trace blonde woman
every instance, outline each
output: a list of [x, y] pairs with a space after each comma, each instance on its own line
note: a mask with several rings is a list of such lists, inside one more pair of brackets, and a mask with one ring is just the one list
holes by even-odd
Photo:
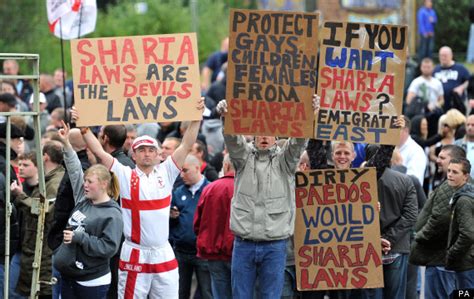
[[94, 299], [105, 298], [111, 282], [111, 274], [109, 266], [110, 258], [118, 251], [121, 240], [123, 225], [120, 207], [114, 199], [118, 197], [119, 191], [118, 182], [115, 176], [102, 165], [95, 165], [89, 168], [84, 174], [79, 160], [68, 140], [69, 130], [63, 122], [63, 128], [59, 132], [61, 138], [64, 142], [64, 159], [70, 178], [73, 189], [74, 199], [76, 204], [68, 221], [68, 227], [64, 232], [63, 242], [55, 254], [54, 264], [61, 274], [62, 280], [61, 293], [63, 298], [81, 298]]
[[453, 108], [449, 110], [446, 114], [446, 119], [445, 121], [450, 127], [454, 129], [455, 133], [454, 134], [455, 139], [457, 139], [461, 138], [465, 135], [466, 131], [466, 128], [465, 128], [467, 120], [466, 116], [463, 114], [458, 110]]

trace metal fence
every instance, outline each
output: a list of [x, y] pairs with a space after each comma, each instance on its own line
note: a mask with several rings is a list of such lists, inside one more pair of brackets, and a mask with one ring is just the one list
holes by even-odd
[[33, 112], [0, 112], [0, 116], [6, 117], [6, 173], [5, 188], [6, 192], [5, 197], [5, 251], [4, 298], [8, 298], [9, 294], [9, 290], [10, 252], [10, 217], [12, 213], [12, 208], [10, 188], [11, 178], [10, 171], [11, 163], [10, 159], [11, 139], [11, 116], [28, 116], [33, 117], [33, 121], [35, 134], [34, 138], [39, 180], [39, 189], [40, 195], [39, 199], [35, 201], [31, 208], [33, 213], [38, 214], [38, 220], [35, 249], [35, 253], [33, 265], [32, 280], [30, 298], [36, 298], [40, 287], [39, 283], [43, 238], [45, 215], [48, 203], [46, 196], [43, 161], [42, 157], [40, 139], [41, 141], [40, 120], [39, 97], [38, 83], [39, 83], [39, 54], [24, 54], [0, 53], [0, 61], [8, 60], [27, 61], [32, 64], [32, 74], [26, 75], [6, 75], [0, 74], [0, 81], [5, 79], [16, 80], [22, 79], [25, 80], [30, 80], [34, 89], [33, 104]]

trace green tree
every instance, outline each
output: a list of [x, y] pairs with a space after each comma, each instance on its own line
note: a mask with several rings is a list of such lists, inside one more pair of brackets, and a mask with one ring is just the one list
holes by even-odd
[[[57, 68], [61, 67], [61, 41], [51, 33], [48, 26], [45, 1], [33, 0], [0, 0], [0, 23], [2, 30], [0, 34], [0, 50], [5, 53], [40, 53], [40, 71], [51, 73]], [[100, 11], [97, 20], [96, 31], [86, 37], [101, 37], [135, 35], [164, 34], [184, 32], [190, 32], [192, 27], [191, 9], [180, 1], [153, 0], [143, 1], [147, 3], [148, 9], [145, 14], [137, 14], [134, 4], [138, 1], [123, 0], [114, 5], [110, 5], [106, 11]], [[219, 49], [220, 41], [228, 34], [228, 9], [222, 1], [210, 0], [198, 0], [198, 42], [200, 62], [204, 61], [210, 53]], [[63, 41], [64, 49], [66, 70], [71, 71], [70, 46], [69, 41]], [[25, 70], [22, 64], [21, 68]]]
[[[436, 11], [438, 18], [438, 22], [435, 28], [435, 51], [441, 47], [446, 45], [452, 48], [454, 52], [463, 54], [467, 51], [467, 47], [469, 35], [470, 22], [468, 13], [471, 2], [470, 0], [459, 0], [455, 1], [449, 0], [434, 0], [434, 8]], [[464, 54], [463, 57], [456, 57], [457, 60], [464, 61], [465, 59]]]

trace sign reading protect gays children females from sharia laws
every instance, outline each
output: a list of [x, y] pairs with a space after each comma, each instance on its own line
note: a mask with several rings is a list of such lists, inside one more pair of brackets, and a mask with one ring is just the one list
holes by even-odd
[[197, 120], [202, 118], [202, 113], [195, 108], [200, 97], [199, 63], [196, 36], [194, 32], [181, 34], [79, 39], [71, 41], [71, 50], [73, 73], [75, 105], [81, 115], [77, 125], [84, 126], [147, 122]]
[[298, 290], [327, 290], [383, 287], [383, 270], [381, 254], [381, 242], [377, 204], [378, 200], [375, 168], [360, 168], [341, 170], [314, 170], [307, 172], [296, 172], [296, 213], [294, 243], [295, 249], [297, 286]]
[[320, 109], [316, 119], [315, 134], [315, 139], [336, 140], [366, 143], [397, 144], [399, 139], [399, 130], [394, 123], [397, 117], [402, 111], [403, 90], [404, 84], [407, 44], [407, 27], [403, 26], [372, 24], [336, 22], [325, 22], [321, 34], [321, 51], [319, 61], [318, 94], [321, 98]]
[[261, 135], [303, 137], [310, 137], [314, 135], [314, 114], [312, 108], [312, 97], [315, 91], [318, 43], [318, 32], [319, 14], [269, 11], [231, 10], [226, 96], [228, 103], [228, 110], [225, 123], [225, 133], [230, 134]]

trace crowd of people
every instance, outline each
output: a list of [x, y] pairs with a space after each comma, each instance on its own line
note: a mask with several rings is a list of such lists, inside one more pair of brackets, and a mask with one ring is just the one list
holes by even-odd
[[[195, 109], [203, 112], [203, 121], [113, 125], [76, 129], [75, 124], [81, 116], [73, 106], [72, 82], [60, 68], [53, 75], [42, 74], [40, 78], [41, 148], [35, 149], [32, 117], [12, 117], [11, 147], [7, 148], [5, 119], [0, 120], [0, 215], [5, 215], [5, 189], [11, 189], [13, 208], [10, 228], [10, 284], [5, 286], [0, 276], [1, 289], [8, 288], [11, 298], [27, 298], [30, 293], [38, 216], [37, 203], [40, 198], [37, 151], [42, 153], [48, 205], [45, 218], [40, 279], [44, 282], [56, 278], [57, 284], [41, 284], [40, 298], [313, 298], [417, 298], [423, 291], [426, 298], [447, 298], [455, 288], [474, 288], [474, 234], [472, 222], [474, 210], [474, 190], [471, 184], [474, 159], [474, 114], [469, 116], [474, 100], [468, 100], [469, 70], [453, 59], [453, 51], [448, 46], [439, 49], [439, 66], [425, 54], [419, 60], [420, 76], [408, 81], [403, 115], [399, 116], [396, 125], [401, 128], [398, 146], [357, 144], [297, 138], [279, 139], [273, 136], [238, 136], [222, 134], [228, 104], [225, 100], [228, 40], [224, 39], [220, 50], [212, 54], [202, 70], [202, 95]], [[316, 169], [347, 169], [353, 167], [376, 167], [379, 200], [384, 288], [328, 291], [296, 291], [293, 238], [295, 211], [295, 172]], [[28, 111], [32, 109], [33, 89], [27, 80], [0, 81], [0, 112]], [[16, 60], [4, 60], [3, 74], [18, 75], [20, 70]], [[0, 256], [5, 254], [5, 218], [0, 216]], [[425, 266], [424, 290], [420, 289], [420, 266]], [[426, 26], [426, 51], [430, 48], [430, 26]], [[318, 113], [319, 97], [312, 98], [314, 112]], [[10, 169], [6, 169], [6, 151], [10, 151]], [[4, 259], [0, 259], [0, 274], [4, 275]], [[428, 20], [436, 19], [427, 11]], [[5, 181], [9, 170], [11, 181]]]

